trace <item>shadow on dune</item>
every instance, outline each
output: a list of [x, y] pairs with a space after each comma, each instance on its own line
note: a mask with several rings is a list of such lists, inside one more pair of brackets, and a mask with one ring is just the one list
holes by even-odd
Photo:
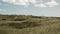
[[34, 27], [42, 25], [35, 22], [31, 22], [27, 21], [28, 22], [16, 23], [11, 23], [1, 24], [0, 26], [6, 26], [18, 29], [28, 28], [29, 27]]

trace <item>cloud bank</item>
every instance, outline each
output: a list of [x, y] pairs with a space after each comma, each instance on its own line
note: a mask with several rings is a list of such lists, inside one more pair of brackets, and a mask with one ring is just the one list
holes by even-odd
[[47, 7], [45, 4], [41, 3], [40, 4], [36, 4], [35, 7], [41, 7], [42, 8]]
[[[45, 1], [41, 2], [40, 0], [39, 2], [41, 2], [41, 3], [38, 4], [38, 1], [37, 0], [3, 0], [3, 2], [11, 3], [15, 5], [26, 5], [27, 6], [27, 5], [30, 5], [30, 3], [34, 4], [35, 7], [42, 7], [43, 8], [43, 7], [55, 7], [55, 6], [58, 6], [59, 4], [56, 0], [51, 0], [52, 1], [44, 2]], [[44, 2], [44, 3], [43, 2]]]
[[58, 3], [54, 0], [52, 0], [49, 2], [44, 3], [46, 4], [50, 7], [58, 6], [60, 4]]

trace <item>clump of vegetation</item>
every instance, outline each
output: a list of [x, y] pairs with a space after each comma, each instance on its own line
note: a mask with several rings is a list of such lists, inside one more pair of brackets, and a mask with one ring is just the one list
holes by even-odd
[[1, 20], [5, 20], [7, 19], [3, 19]]

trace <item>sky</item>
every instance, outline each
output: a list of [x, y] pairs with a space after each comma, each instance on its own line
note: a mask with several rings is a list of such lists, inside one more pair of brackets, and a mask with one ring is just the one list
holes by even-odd
[[20, 14], [25, 15], [29, 15], [42, 16], [47, 16], [60, 17], [60, 0], [0, 0], [0, 14], [13, 14], [22, 15]]

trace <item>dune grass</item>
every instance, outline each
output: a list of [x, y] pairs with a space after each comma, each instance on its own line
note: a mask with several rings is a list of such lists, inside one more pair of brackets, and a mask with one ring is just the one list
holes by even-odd
[[[0, 15], [0, 34], [60, 34], [60, 18], [59, 20], [60, 17], [46, 17], [40, 16], [42, 17], [38, 16], [34, 16], [30, 15], [31, 16], [19, 15]], [[15, 22], [15, 20], [16, 20], [16, 21]]]

